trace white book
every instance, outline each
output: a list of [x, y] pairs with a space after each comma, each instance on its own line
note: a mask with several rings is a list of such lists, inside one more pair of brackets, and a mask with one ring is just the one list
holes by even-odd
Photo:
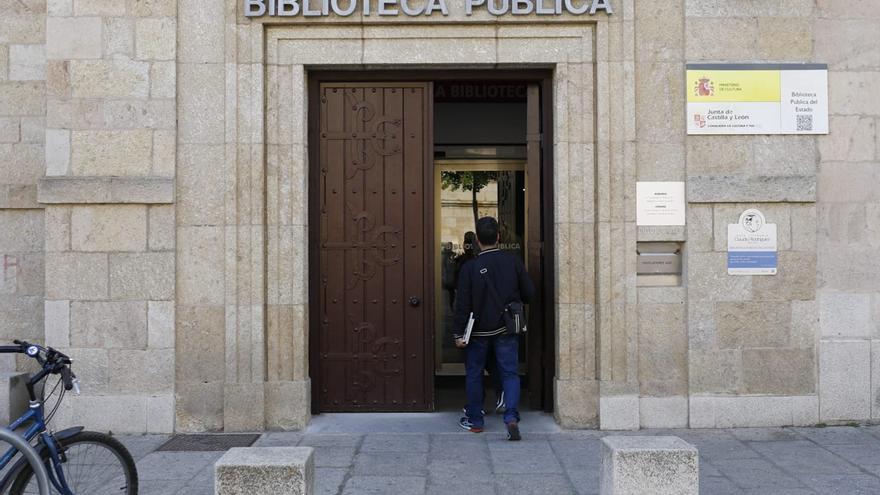
[[465, 331], [463, 338], [463, 341], [466, 346], [468, 344], [472, 333], [475, 320], [473, 312], [470, 312], [469, 319]]

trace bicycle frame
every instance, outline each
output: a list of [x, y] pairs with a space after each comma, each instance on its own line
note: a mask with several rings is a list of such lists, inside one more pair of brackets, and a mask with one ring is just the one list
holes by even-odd
[[[29, 443], [38, 436], [47, 448], [53, 469], [47, 469], [50, 482], [57, 491], [63, 495], [74, 495], [69, 488], [65, 479], [59, 454], [59, 446], [53, 437], [47, 430], [42, 402], [31, 400], [29, 410], [9, 425], [8, 428], [13, 431], [27, 424], [32, 423], [22, 435]], [[12, 447], [0, 457], [0, 472], [4, 469], [20, 450]], [[10, 477], [18, 474], [12, 469], [0, 483], [0, 487], [4, 487], [11, 481]]]

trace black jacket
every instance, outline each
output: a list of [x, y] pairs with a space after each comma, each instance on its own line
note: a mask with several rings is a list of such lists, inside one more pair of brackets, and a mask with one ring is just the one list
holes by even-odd
[[[471, 311], [476, 319], [472, 335], [476, 336], [497, 334], [497, 330], [504, 327], [502, 313], [506, 304], [515, 301], [530, 303], [534, 297], [535, 288], [525, 269], [522, 261], [519, 257], [505, 253], [497, 249], [491, 249], [480, 253], [476, 258], [464, 264], [460, 271], [454, 308], [453, 337], [463, 336]], [[498, 295], [499, 303], [494, 299], [486, 284], [491, 282]]]

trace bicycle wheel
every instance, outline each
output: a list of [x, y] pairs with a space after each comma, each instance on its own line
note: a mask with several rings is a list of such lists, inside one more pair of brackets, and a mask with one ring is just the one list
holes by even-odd
[[[83, 431], [59, 442], [65, 450], [62, 467], [68, 486], [75, 495], [138, 495], [138, 478], [134, 461], [127, 449], [116, 439], [103, 433]], [[16, 478], [11, 488], [11, 494], [38, 494], [39, 490], [31, 467], [26, 465]], [[47, 458], [48, 454], [44, 453], [48, 469], [54, 472]]]

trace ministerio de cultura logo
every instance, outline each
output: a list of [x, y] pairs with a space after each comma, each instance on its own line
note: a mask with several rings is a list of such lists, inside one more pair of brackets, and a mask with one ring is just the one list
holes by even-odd
[[709, 78], [705, 76], [699, 78], [695, 85], [694, 90], [694, 96], [714, 96], [714, 86]]

